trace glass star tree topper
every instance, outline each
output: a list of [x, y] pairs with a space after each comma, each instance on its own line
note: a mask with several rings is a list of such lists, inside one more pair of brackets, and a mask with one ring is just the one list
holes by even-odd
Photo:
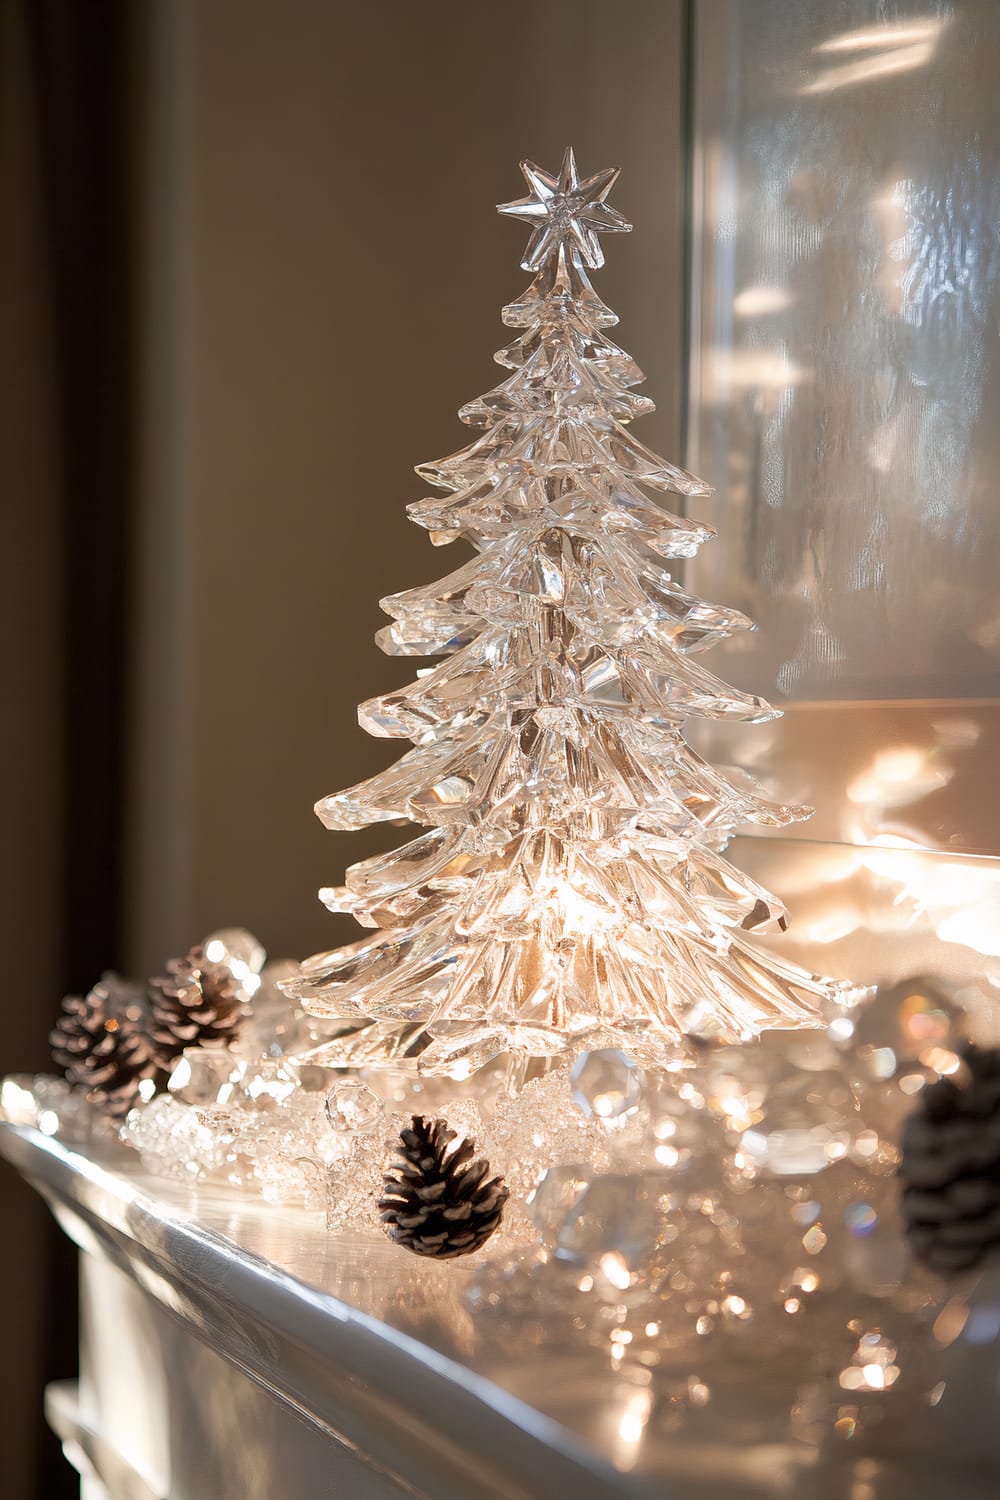
[[671, 570], [714, 534], [709, 526], [660, 507], [656, 493], [697, 501], [710, 487], [634, 439], [630, 424], [654, 405], [633, 390], [643, 373], [606, 332], [618, 319], [596, 294], [587, 272], [604, 264], [600, 236], [632, 227], [606, 200], [619, 172], [611, 168], [582, 179], [569, 149], [556, 175], [522, 162], [530, 194], [498, 209], [532, 228], [522, 265], [535, 279], [501, 317], [518, 334], [495, 358], [512, 374], [458, 413], [482, 434], [461, 450], [416, 471], [445, 495], [418, 501], [408, 511], [438, 545], [465, 538], [476, 555], [438, 583], [386, 597], [379, 645], [392, 655], [443, 657], [408, 686], [360, 705], [360, 722], [372, 735], [410, 740], [412, 747], [387, 771], [318, 803], [317, 814], [333, 830], [408, 819], [423, 829], [409, 843], [349, 869], [344, 887], [320, 893], [327, 905], [375, 931], [349, 946], [311, 958], [284, 988], [313, 1014], [345, 1020], [345, 1036], [322, 1049], [325, 1062], [377, 1065], [411, 1057], [422, 1072], [464, 1078], [504, 1053], [547, 1058], [566, 1051], [618, 1046], [648, 1064], [664, 1063], [686, 1035], [742, 1041], [767, 1028], [807, 1026], [849, 987], [804, 971], [757, 944], [754, 937], [786, 926], [783, 906], [721, 853], [735, 825], [786, 825], [810, 810], [774, 804], [747, 778], [724, 775], [694, 752], [681, 733], [689, 716], [761, 723], [777, 714], [764, 700], [729, 686], [699, 663], [702, 651], [753, 625], [743, 614], [684, 592]]

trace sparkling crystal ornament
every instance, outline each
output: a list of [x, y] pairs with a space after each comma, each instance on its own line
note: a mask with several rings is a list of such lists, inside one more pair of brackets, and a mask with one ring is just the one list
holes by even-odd
[[822, 1171], [848, 1154], [852, 1139], [852, 1125], [857, 1106], [846, 1077], [834, 1071], [816, 1072], [792, 1068], [783, 1077], [772, 1081], [760, 1118], [741, 1133], [741, 1149], [756, 1162], [778, 1176], [808, 1176]]
[[274, 1056], [293, 1055], [307, 1047], [309, 1040], [301, 1009], [278, 988], [281, 982], [294, 977], [298, 972], [298, 964], [290, 959], [268, 963], [259, 976], [259, 984], [252, 997], [241, 1024], [238, 1045], [242, 1053]]
[[219, 1050], [193, 1048], [184, 1050], [166, 1084], [170, 1093], [185, 1103], [193, 1105], [225, 1105], [231, 1102], [244, 1074], [245, 1064], [227, 1049]]
[[555, 1165], [546, 1170], [528, 1195], [527, 1206], [529, 1216], [544, 1245], [556, 1246], [569, 1218], [574, 1212], [580, 1199], [593, 1180], [594, 1172], [588, 1163]]
[[288, 1059], [262, 1058], [246, 1065], [240, 1080], [241, 1090], [247, 1101], [258, 1109], [279, 1108], [288, 1102], [299, 1087], [299, 1074], [294, 1064]]
[[326, 1094], [325, 1107], [328, 1120], [335, 1130], [349, 1132], [362, 1132], [374, 1129], [383, 1121], [385, 1108], [382, 1098], [363, 1082], [356, 1079], [342, 1079], [334, 1084]]
[[[700, 665], [699, 652], [752, 626], [741, 613], [685, 593], [670, 570], [713, 535], [710, 526], [660, 508], [656, 493], [696, 502], [710, 487], [636, 441], [629, 424], [653, 405], [634, 391], [643, 373], [606, 332], [618, 320], [593, 289], [587, 272], [603, 263], [600, 236], [632, 227], [607, 201], [617, 170], [581, 176], [571, 150], [556, 173], [522, 163], [530, 194], [499, 209], [532, 229], [523, 264], [536, 278], [501, 316], [517, 337], [496, 356], [508, 376], [458, 414], [479, 433], [468, 446], [417, 471], [445, 495], [419, 501], [409, 511], [436, 544], [466, 539], [476, 554], [443, 579], [381, 600], [391, 622], [377, 638], [390, 655], [442, 657], [411, 684], [362, 704], [359, 722], [374, 736], [411, 740], [412, 748], [386, 771], [317, 803], [319, 819], [332, 830], [410, 819], [424, 830], [405, 846], [352, 867], [342, 888], [323, 891], [323, 902], [375, 931], [342, 949], [310, 959], [283, 987], [312, 1013], [357, 1024], [340, 1057], [326, 1044], [324, 1062], [346, 1065], [363, 1053], [366, 1067], [417, 1056], [422, 1072], [463, 1079], [511, 1052], [547, 1060], [564, 1051], [619, 1049], [643, 1065], [665, 1062], [686, 1033], [735, 1041], [770, 1027], [811, 1025], [850, 988], [814, 976], [754, 944], [753, 937], [785, 928], [784, 907], [719, 853], [731, 829], [742, 822], [780, 828], [809, 811], [772, 802], [744, 775], [729, 776], [695, 755], [681, 734], [688, 716], [763, 722], [777, 713], [763, 699], [731, 687]], [[632, 1084], [624, 1082], [625, 1113], [632, 1109]]]
[[612, 1284], [624, 1290], [632, 1272], [652, 1253], [659, 1240], [670, 1186], [661, 1174], [638, 1173], [622, 1174], [607, 1173], [596, 1177], [586, 1186], [561, 1224], [556, 1239], [558, 1252], [582, 1265], [596, 1264]]
[[626, 1119], [638, 1110], [642, 1094], [642, 1085], [639, 1071], [634, 1061], [618, 1049], [602, 1049], [581, 1054], [572, 1065], [571, 1076], [574, 1101], [586, 1115], [609, 1121]]
[[256, 993], [260, 984], [260, 975], [266, 960], [266, 952], [257, 938], [247, 930], [239, 928], [227, 928], [214, 931], [204, 941], [201, 948], [207, 963], [225, 966], [230, 970], [240, 989], [242, 997], [248, 999]]

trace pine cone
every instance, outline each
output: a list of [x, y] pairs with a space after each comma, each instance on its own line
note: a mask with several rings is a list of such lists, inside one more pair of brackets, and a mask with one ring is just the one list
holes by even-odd
[[903, 1183], [902, 1212], [915, 1254], [940, 1273], [957, 1272], [973, 1266], [992, 1248], [1000, 1246], [1000, 1051], [969, 1046], [963, 1052], [964, 1067], [956, 1079], [946, 1078], [923, 1089], [919, 1108], [903, 1125], [900, 1176]]
[[185, 957], [168, 961], [166, 975], [150, 981], [151, 1032], [154, 1052], [160, 1066], [167, 1071], [186, 1047], [223, 1048], [234, 1040], [244, 1014], [239, 984], [228, 965], [205, 962], [201, 948], [195, 948]]
[[499, 1175], [487, 1181], [490, 1163], [482, 1159], [474, 1161], [475, 1143], [468, 1139], [448, 1151], [457, 1134], [443, 1121], [414, 1116], [411, 1127], [400, 1132], [399, 1160], [385, 1173], [385, 1192], [378, 1205], [388, 1234], [395, 1242], [421, 1256], [452, 1258], [476, 1251], [498, 1228], [509, 1192]]
[[88, 1098], [113, 1117], [122, 1118], [136, 1101], [140, 1082], [155, 1076], [157, 1067], [145, 1026], [143, 988], [123, 980], [117, 975], [108, 971], [85, 997], [66, 996], [62, 1003], [62, 1012], [50, 1036], [53, 1058], [64, 1071], [70, 1086], [84, 1090]]

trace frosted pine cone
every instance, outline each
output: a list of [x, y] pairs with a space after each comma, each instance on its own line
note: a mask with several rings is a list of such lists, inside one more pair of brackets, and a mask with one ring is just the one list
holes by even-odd
[[155, 1076], [158, 1067], [145, 1026], [146, 1017], [142, 987], [123, 980], [117, 975], [108, 971], [85, 997], [67, 996], [62, 1003], [62, 1012], [50, 1036], [53, 1058], [64, 1071], [70, 1086], [83, 1090], [89, 1099], [113, 1117], [122, 1118], [136, 1101], [140, 1083]]
[[903, 1184], [902, 1211], [915, 1254], [933, 1269], [943, 1273], [962, 1271], [974, 1265], [992, 1248], [1000, 1247], [1000, 1051], [968, 1046], [963, 1053], [964, 1066], [959, 1077], [943, 1079], [923, 1090], [919, 1108], [904, 1124], [900, 1173]]
[[489, 1163], [481, 1159], [474, 1162], [475, 1143], [467, 1139], [449, 1151], [457, 1135], [444, 1121], [414, 1116], [411, 1127], [400, 1132], [399, 1160], [386, 1171], [384, 1194], [378, 1205], [387, 1233], [395, 1242], [421, 1256], [452, 1258], [471, 1253], [484, 1244], [499, 1226], [509, 1192], [499, 1175], [488, 1180]]
[[206, 962], [201, 948], [195, 948], [185, 957], [168, 961], [166, 975], [150, 981], [149, 989], [153, 1048], [160, 1066], [168, 1070], [186, 1047], [222, 1048], [235, 1039], [244, 1014], [239, 984], [228, 966]]

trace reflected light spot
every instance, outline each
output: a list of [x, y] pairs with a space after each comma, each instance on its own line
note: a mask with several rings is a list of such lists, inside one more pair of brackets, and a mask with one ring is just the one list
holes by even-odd
[[734, 297], [733, 309], [738, 317], [757, 317], [785, 310], [794, 304], [795, 298], [787, 288], [763, 286], [747, 286]]
[[606, 1280], [615, 1288], [619, 1290], [625, 1290], [630, 1286], [631, 1280], [630, 1272], [624, 1260], [618, 1253], [608, 1252], [602, 1256], [599, 1263], [601, 1271]]
[[962, 1065], [962, 1060], [959, 1055], [947, 1049], [938, 1047], [934, 1047], [923, 1050], [919, 1055], [919, 1061], [925, 1066], [942, 1076], [950, 1076], [958, 1072]]
[[735, 390], [749, 390], [779, 391], [801, 384], [813, 382], [813, 370], [796, 366], [781, 350], [735, 349], [715, 348], [711, 353], [713, 381], [724, 391]]
[[935, 41], [950, 18], [929, 16], [921, 19], [893, 24], [866, 27], [832, 37], [817, 45], [813, 50], [815, 54], [841, 53]]
[[627, 1412], [622, 1415], [619, 1424], [619, 1436], [622, 1442], [629, 1444], [638, 1443], [642, 1435], [645, 1424], [645, 1418], [638, 1412]]
[[799, 89], [800, 95], [823, 95], [858, 84], [869, 84], [881, 78], [888, 78], [895, 74], [908, 74], [917, 68], [926, 68], [934, 54], [934, 42], [914, 42], [908, 46], [895, 46], [872, 57], [859, 57], [858, 62], [844, 63], [838, 68], [830, 68]]
[[935, 1342], [944, 1347], [950, 1345], [962, 1332], [968, 1319], [969, 1311], [968, 1305], [962, 1297], [953, 1297], [942, 1308], [934, 1322], [932, 1331]]

